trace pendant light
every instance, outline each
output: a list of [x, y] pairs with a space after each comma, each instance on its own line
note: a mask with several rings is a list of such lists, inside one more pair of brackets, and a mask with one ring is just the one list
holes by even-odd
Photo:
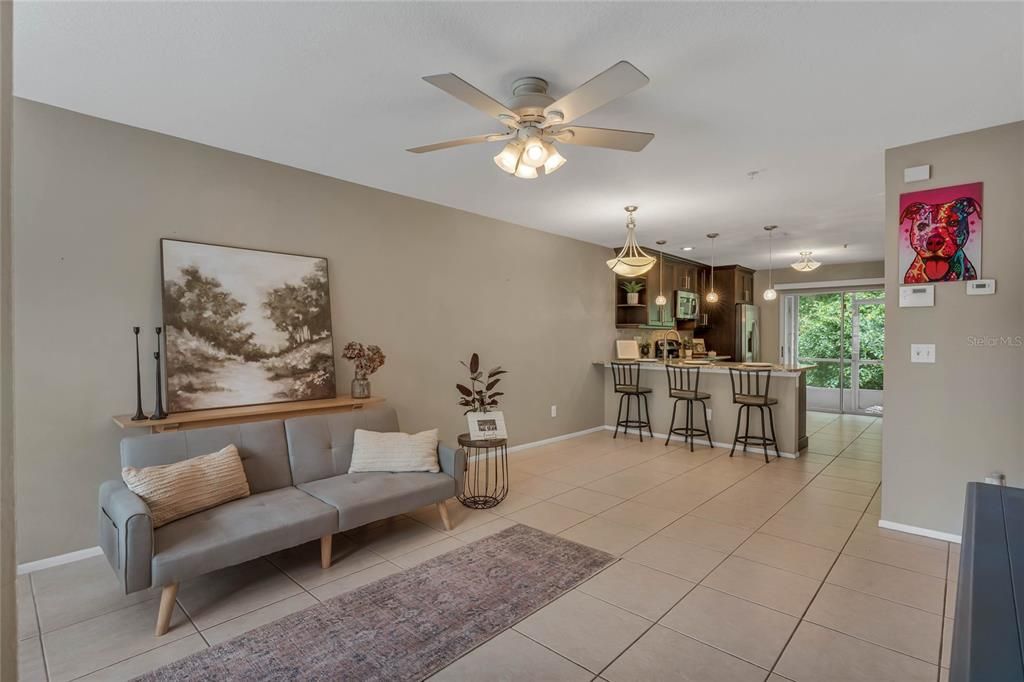
[[707, 293], [705, 298], [708, 303], [717, 303], [719, 300], [719, 295], [714, 289], [714, 266], [715, 262], [714, 253], [714, 241], [719, 235], [719, 233], [710, 233], [706, 235], [711, 241], [711, 263], [710, 286], [710, 291]]
[[641, 249], [636, 240], [635, 233], [636, 226], [633, 214], [639, 208], [635, 206], [626, 206], [627, 218], [626, 226], [627, 234], [625, 243], [619, 254], [615, 257], [606, 261], [607, 266], [616, 274], [626, 277], [635, 277], [647, 273], [653, 266], [657, 259], [648, 255]]
[[808, 250], [809, 251], [801, 251], [800, 254], [801, 260], [790, 265], [795, 270], [802, 272], [809, 272], [819, 267], [821, 263], [816, 261], [811, 258], [813, 252]]
[[667, 303], [667, 299], [663, 294], [663, 279], [664, 265], [663, 247], [667, 242], [664, 240], [657, 240], [656, 243], [659, 247], [659, 293], [655, 300], [655, 304], [663, 308]]
[[771, 225], [763, 227], [763, 229], [768, 232], [769, 264], [769, 281], [768, 288], [764, 291], [763, 295], [764, 301], [774, 301], [777, 297], [777, 293], [773, 287], [773, 260], [771, 236], [772, 232], [779, 227], [776, 225]]

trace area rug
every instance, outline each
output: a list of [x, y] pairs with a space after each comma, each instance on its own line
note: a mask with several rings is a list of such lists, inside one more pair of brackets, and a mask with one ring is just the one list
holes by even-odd
[[392, 681], [424, 679], [582, 582], [615, 560], [613, 556], [523, 525], [518, 525], [274, 622], [137, 678], [145, 681], [188, 680], [236, 680], [259, 681], [300, 680]]

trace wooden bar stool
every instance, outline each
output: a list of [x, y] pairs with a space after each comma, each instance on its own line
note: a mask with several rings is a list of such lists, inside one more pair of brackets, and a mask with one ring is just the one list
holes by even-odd
[[[653, 435], [650, 424], [647, 394], [653, 392], [650, 388], [640, 386], [640, 362], [611, 362], [615, 392], [620, 394], [619, 405], [615, 433], [612, 438], [616, 438], [620, 426], [624, 428], [624, 433], [628, 435], [628, 429], [632, 427], [638, 430], [641, 442], [643, 441], [642, 429], [646, 428], [653, 439]], [[637, 418], [633, 420], [629, 419], [630, 401], [636, 399]], [[623, 399], [626, 401], [626, 417], [622, 418]], [[641, 398], [644, 406], [641, 413]]]
[[[777, 459], [779, 455], [775, 432], [773, 414], [771, 406], [778, 403], [777, 399], [769, 397], [771, 368], [760, 369], [736, 368], [730, 367], [730, 378], [733, 394], [733, 403], [738, 405], [736, 430], [730, 457], [732, 457], [737, 443], [742, 443], [746, 453], [748, 444], [761, 445], [764, 452], [765, 462], [769, 463], [768, 445], [773, 446]], [[759, 409], [761, 420], [761, 435], [750, 435], [750, 407]], [[740, 423], [744, 408], [747, 410], [744, 435], [740, 436]], [[765, 412], [767, 408], [770, 430], [769, 438], [765, 428]]]
[[[669, 396], [675, 399], [670, 427], [665, 444], [667, 446], [673, 434], [683, 435], [690, 445], [690, 451], [694, 451], [694, 436], [702, 436], [707, 438], [710, 447], [714, 447], [710, 436], [706, 400], [710, 399], [710, 394], [699, 391], [700, 371], [700, 366], [682, 366], [666, 364], [667, 380]], [[697, 429], [694, 425], [693, 409], [695, 401], [701, 403], [703, 411], [704, 429]], [[674, 425], [679, 401], [686, 401], [686, 409], [685, 426], [677, 428]]]

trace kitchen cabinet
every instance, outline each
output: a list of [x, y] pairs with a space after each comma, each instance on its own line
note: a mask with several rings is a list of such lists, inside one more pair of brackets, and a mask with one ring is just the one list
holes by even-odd
[[710, 288], [710, 277], [705, 277], [706, 289], [702, 294], [701, 312], [707, 314], [708, 323], [705, 329], [699, 326], [695, 331], [695, 337], [704, 339], [707, 350], [713, 350], [722, 355], [733, 355], [736, 338], [736, 304], [753, 303], [753, 270], [739, 265], [728, 265], [715, 268], [714, 277], [714, 288], [719, 297], [717, 303], [707, 303], [703, 297]]

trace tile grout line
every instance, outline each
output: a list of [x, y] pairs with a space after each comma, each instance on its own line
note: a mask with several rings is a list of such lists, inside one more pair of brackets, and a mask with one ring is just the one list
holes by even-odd
[[43, 632], [39, 617], [39, 612], [38, 601], [35, 594], [35, 587], [31, 572], [28, 574], [29, 588], [33, 603], [33, 612], [35, 616], [35, 621], [40, 650], [40, 655], [43, 665], [44, 679], [48, 682], [50, 677], [49, 674], [49, 667], [43, 642]]
[[[732, 552], [726, 553], [724, 557], [702, 577], [700, 581], [696, 581], [694, 587], [681, 597], [673, 603], [673, 605], [660, 617], [656, 620], [651, 623], [650, 627], [647, 628], [635, 639], [624, 649], [617, 655], [597, 673], [598, 678], [599, 677], [628, 651], [642, 638], [656, 626], [659, 626], [664, 617], [680, 604], [692, 591], [694, 589], [699, 586], [702, 586], [703, 581], [723, 563], [735, 553], [735, 548]], [[745, 480], [751, 476], [755, 473], [762, 470], [766, 466], [768, 466], [768, 463], [764, 463], [759, 466], [751, 471], [747, 474], [736, 481], [705, 502], [709, 502], [741, 482], [741, 481]], [[721, 651], [725, 654], [731, 657], [744, 662], [750, 664], [748, 661], [723, 650], [717, 648], [712, 646], [711, 648]], [[705, 645], [706, 646], [711, 646], [696, 639], [688, 636], [681, 633], [677, 633], [682, 636]], [[794, 498], [804, 488], [800, 488], [793, 495]], [[667, 628], [667, 626], [660, 626], [665, 627], [673, 632], [677, 632], [671, 628]], [[764, 670], [765, 669], [755, 665], [758, 669]], [[768, 670], [769, 676], [772, 670]], [[697, 508], [702, 505], [698, 505], [693, 509]], [[744, 457], [745, 453], [739, 456]], [[718, 459], [716, 456], [715, 460], [710, 461], [714, 461]], [[773, 519], [775, 514], [774, 513], [772, 517]], [[683, 515], [685, 516], [691, 512]], [[712, 587], [707, 589], [713, 589]], [[757, 533], [756, 529], [754, 532]], [[790, 500], [793, 498], [791, 496]]]

